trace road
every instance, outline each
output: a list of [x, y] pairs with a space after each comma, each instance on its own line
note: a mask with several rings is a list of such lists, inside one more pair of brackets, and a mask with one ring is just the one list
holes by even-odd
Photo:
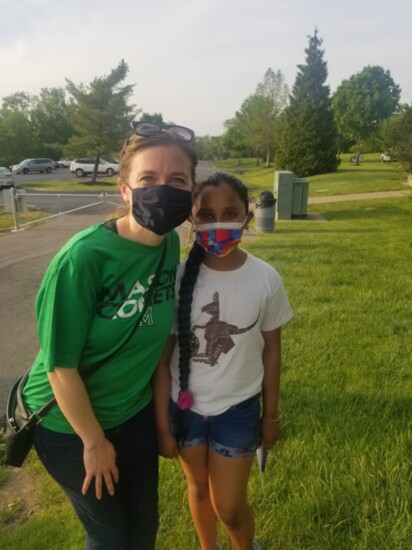
[[[59, 168], [50, 174], [40, 174], [34, 173], [25, 175], [23, 174], [14, 174], [15, 186], [24, 186], [25, 183], [56, 181], [72, 181], [76, 183], [89, 180], [89, 177], [79, 178], [70, 172], [69, 168]], [[199, 161], [197, 168], [196, 175], [198, 181], [210, 174], [213, 168], [209, 161]], [[108, 177], [103, 175], [98, 177], [98, 180], [103, 180]]]
[[[90, 190], [84, 191], [64, 191], [58, 192], [29, 188], [24, 189], [24, 184], [28, 182], [32, 183], [37, 182], [73, 181], [75, 183], [88, 180], [88, 178], [78, 178], [70, 173], [69, 168], [61, 168], [50, 174], [41, 174], [15, 175], [15, 184], [19, 190], [24, 190], [26, 196], [25, 200], [27, 204], [49, 215], [70, 211], [83, 206], [84, 210], [77, 211], [78, 214], [108, 214], [117, 207], [122, 204], [122, 200], [116, 188], [108, 187], [107, 196], [106, 200], [102, 198], [102, 191], [94, 191], [92, 186]], [[210, 174], [213, 168], [210, 162], [200, 161], [197, 168], [196, 175], [197, 180], [200, 181], [205, 177]], [[102, 201], [101, 205], [88, 206], [100, 201]], [[0, 193], [0, 202], [3, 202], [1, 192]]]
[[14, 180], [16, 186], [24, 186], [25, 183], [30, 182], [30, 183], [35, 182], [62, 181], [72, 181], [76, 182], [80, 179], [71, 173], [69, 168], [58, 168], [50, 174], [45, 173], [43, 174], [38, 173], [22, 174], [14, 174]]
[[[19, 232], [10, 233], [0, 237], [0, 354], [0, 425], [5, 408], [8, 391], [15, 379], [30, 367], [38, 350], [34, 305], [36, 294], [46, 268], [53, 256], [73, 234], [101, 220], [104, 215], [91, 215], [89, 209], [81, 211], [82, 215], [69, 215], [60, 216], [47, 223]], [[196, 177], [201, 180], [213, 171], [212, 164], [201, 162]], [[180, 239], [184, 242], [187, 230], [182, 229]], [[49, 175], [40, 175], [45, 179]]]

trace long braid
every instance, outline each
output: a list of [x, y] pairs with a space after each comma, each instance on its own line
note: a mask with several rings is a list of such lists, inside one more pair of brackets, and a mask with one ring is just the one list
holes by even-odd
[[190, 334], [191, 330], [191, 311], [194, 289], [205, 250], [195, 242], [192, 247], [185, 265], [185, 270], [180, 285], [178, 312], [177, 314], [178, 320], [178, 338], [180, 354], [179, 357], [179, 372], [180, 392], [187, 392], [190, 372], [191, 342]]
[[[191, 341], [190, 337], [191, 329], [191, 311], [194, 289], [200, 268], [205, 252], [203, 248], [195, 242], [189, 254], [180, 286], [178, 312], [178, 339], [180, 351], [179, 360], [179, 376], [180, 390], [178, 400], [178, 405], [181, 410], [188, 409], [193, 405], [193, 398], [188, 390], [189, 382], [191, 350]], [[217, 187], [222, 183], [228, 184], [238, 195], [244, 204], [247, 213], [249, 208], [248, 188], [243, 183], [243, 182], [231, 174], [220, 172], [216, 172], [198, 184], [197, 184], [193, 192], [193, 201], [194, 203], [205, 187], [210, 186]]]

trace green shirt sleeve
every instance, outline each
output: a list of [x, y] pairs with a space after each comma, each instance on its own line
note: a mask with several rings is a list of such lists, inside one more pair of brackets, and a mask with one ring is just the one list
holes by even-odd
[[69, 253], [56, 257], [47, 271], [36, 300], [36, 312], [38, 323], [38, 332], [45, 369], [52, 372], [56, 366], [66, 368], [76, 368], [88, 335], [94, 312], [96, 301], [96, 285], [87, 266], [87, 250], [77, 247]]

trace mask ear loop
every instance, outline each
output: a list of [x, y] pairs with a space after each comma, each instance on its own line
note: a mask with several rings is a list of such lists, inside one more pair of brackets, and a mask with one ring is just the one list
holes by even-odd
[[246, 216], [241, 229], [249, 231], [249, 227], [248, 226], [249, 222], [253, 219], [254, 215], [252, 211], [249, 211]]

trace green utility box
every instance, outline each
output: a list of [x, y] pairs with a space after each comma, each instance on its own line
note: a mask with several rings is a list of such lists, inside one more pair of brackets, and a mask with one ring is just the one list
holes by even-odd
[[274, 191], [277, 202], [278, 219], [283, 219], [304, 218], [307, 214], [308, 190], [308, 181], [302, 178], [296, 178], [292, 172], [288, 171], [275, 171]]
[[292, 218], [303, 218], [307, 216], [308, 190], [308, 181], [302, 178], [294, 178], [293, 187], [292, 210]]

